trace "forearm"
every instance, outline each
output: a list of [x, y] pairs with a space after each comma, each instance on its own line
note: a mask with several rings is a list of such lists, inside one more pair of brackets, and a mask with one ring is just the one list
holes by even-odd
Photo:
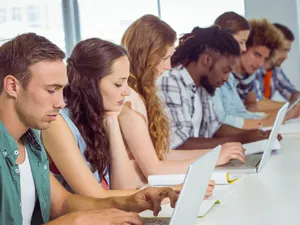
[[272, 110], [275, 110], [280, 108], [285, 104], [282, 102], [280, 102], [267, 99], [263, 99], [261, 100], [255, 104], [247, 105], [247, 109], [250, 111], [255, 112], [264, 112]]
[[115, 208], [126, 211], [130, 211], [132, 207], [128, 202], [127, 199], [130, 198], [126, 196], [124, 197], [112, 197], [100, 199], [88, 197], [72, 194], [70, 194], [66, 199], [63, 204], [63, 215], [80, 211], [93, 210], [99, 210], [106, 209]]
[[187, 170], [192, 163], [200, 157], [192, 157], [194, 158], [188, 157], [190, 158], [179, 160], [171, 160], [167, 159], [160, 161], [156, 163], [146, 164], [145, 165], [139, 164], [142, 171], [145, 177], [147, 177], [150, 175], [154, 175], [173, 174], [182, 174], [187, 172]]
[[[117, 117], [115, 117], [112, 122], [108, 127], [108, 134], [110, 145], [111, 164], [110, 167], [110, 181], [112, 189], [136, 189], [136, 177], [133, 164], [131, 162], [126, 149], [120, 129], [119, 124]], [[123, 175], [126, 174], [126, 176]]]
[[244, 129], [258, 129], [260, 126], [261, 120], [249, 119], [248, 119], [244, 120], [243, 130]]
[[221, 144], [232, 141], [233, 138], [229, 137], [219, 137], [217, 138], [190, 138], [187, 140], [181, 145], [176, 148], [176, 149], [187, 150], [192, 150], [213, 148]]
[[45, 224], [43, 225], [61, 225], [70, 224], [75, 225], [79, 224], [78, 225], [82, 224], [83, 221], [81, 219], [78, 214], [74, 213], [70, 213], [72, 214], [68, 214], [60, 217]]
[[211, 150], [212, 149], [202, 149], [200, 150], [170, 150], [167, 156], [167, 160], [179, 160], [195, 158], [200, 157], [207, 153], [207, 152]]
[[293, 93], [290, 99], [291, 102], [299, 98], [300, 96], [300, 92], [296, 91], [298, 92]]
[[236, 136], [238, 138], [246, 132], [242, 129], [237, 128], [226, 124], [222, 124], [220, 127], [215, 133], [213, 137], [216, 138], [222, 138], [232, 136]]

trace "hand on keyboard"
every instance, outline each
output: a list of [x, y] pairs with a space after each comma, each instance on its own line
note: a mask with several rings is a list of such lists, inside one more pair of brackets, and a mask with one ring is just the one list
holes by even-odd
[[232, 142], [230, 143], [226, 143], [222, 145], [222, 149], [220, 153], [219, 157], [217, 161], [217, 166], [226, 164], [227, 163], [231, 160], [234, 159], [236, 159], [242, 162], [243, 164], [245, 161], [245, 150], [242, 145], [241, 143], [236, 142]]

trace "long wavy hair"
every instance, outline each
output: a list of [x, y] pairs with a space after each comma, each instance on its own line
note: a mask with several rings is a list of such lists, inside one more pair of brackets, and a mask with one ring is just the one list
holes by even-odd
[[126, 31], [122, 39], [122, 45], [127, 49], [130, 60], [130, 71], [131, 73], [128, 82], [130, 87], [140, 94], [146, 106], [149, 124], [148, 125], [149, 132], [158, 157], [161, 161], [169, 149], [169, 122], [163, 111], [161, 102], [159, 98], [156, 94], [156, 87], [155, 82], [158, 72], [156, 68], [159, 63], [160, 63], [167, 52], [167, 48], [173, 45], [176, 40], [176, 32], [166, 23], [155, 16], [151, 15], [144, 15], [133, 23]]
[[96, 38], [92, 38], [80, 42], [76, 45], [70, 57], [67, 61], [67, 72], [69, 81], [69, 85], [64, 90], [64, 96], [70, 112], [70, 117], [79, 130], [86, 144], [84, 155], [87, 160], [92, 166], [92, 170], [94, 173], [97, 169], [101, 180], [105, 175], [109, 166], [110, 159], [109, 154], [109, 143], [107, 134], [105, 130], [103, 122], [105, 114], [105, 110], [103, 104], [103, 99], [100, 92], [99, 85], [99, 81], [104, 77], [110, 74], [112, 70], [113, 63], [119, 58], [127, 55], [126, 50], [119, 46], [107, 41]]

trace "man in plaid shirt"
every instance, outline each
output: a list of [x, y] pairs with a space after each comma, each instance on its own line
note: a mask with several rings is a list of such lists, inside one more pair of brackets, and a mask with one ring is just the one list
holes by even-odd
[[229, 74], [232, 70], [240, 53], [240, 49], [238, 44], [229, 32], [213, 27], [201, 29], [197, 26], [192, 32], [183, 36], [171, 60], [173, 68], [166, 74], [157, 80], [158, 89], [158, 93], [164, 104], [165, 110], [171, 121], [172, 126], [171, 145], [171, 149], [197, 149], [210, 148], [223, 143], [231, 141], [236, 141], [244, 143], [267, 138], [269, 134], [259, 130], [243, 130], [227, 125], [221, 123], [214, 112], [212, 104], [209, 100], [214, 93], [215, 89], [227, 81]]
[[[234, 72], [233, 74], [236, 80], [238, 93], [246, 105], [248, 110], [256, 112], [270, 112], [275, 119], [277, 110], [283, 106], [284, 102], [273, 101], [268, 98], [263, 98], [262, 94], [256, 95], [256, 94], [261, 88], [261, 83], [259, 82], [261, 73], [255, 71], [265, 66], [266, 61], [276, 58], [277, 52], [284, 48], [284, 35], [271, 23], [265, 19], [254, 19], [249, 21], [251, 28], [250, 34], [246, 44], [247, 46], [247, 51], [240, 56]], [[286, 114], [285, 119], [286, 120], [299, 116], [299, 107], [295, 107]]]
[[256, 71], [255, 89], [256, 93], [257, 100], [260, 100], [264, 98], [271, 99], [274, 95], [277, 90], [283, 98], [288, 101], [292, 101], [300, 96], [300, 92], [296, 90], [295, 86], [292, 84], [284, 72], [281, 67], [282, 63], [286, 60], [292, 44], [294, 40], [294, 36], [291, 30], [287, 27], [277, 23], [272, 24], [284, 35], [284, 45], [282, 49], [278, 51], [278, 56], [274, 62], [270, 62], [269, 65], [262, 68]]

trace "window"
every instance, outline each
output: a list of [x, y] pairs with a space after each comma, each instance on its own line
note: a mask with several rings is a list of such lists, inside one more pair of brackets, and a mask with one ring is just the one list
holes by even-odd
[[39, 27], [39, 24], [43, 23], [42, 22], [42, 18], [41, 16], [42, 12], [40, 6], [41, 5], [31, 5], [27, 7], [27, 13], [29, 26], [35, 27]]
[[244, 6], [244, 0], [187, 0], [160, 0], [161, 8], [161, 18], [169, 24], [176, 31], [178, 35], [185, 33], [191, 32], [195, 26], [206, 27], [212, 25], [217, 17], [223, 13], [227, 11], [234, 11], [239, 14], [244, 15], [245, 11]]
[[[4, 1], [1, 3], [0, 16], [0, 45], [7, 40], [16, 36], [16, 35], [28, 32], [33, 32], [46, 37], [54, 43], [58, 45], [61, 49], [65, 51], [65, 45], [63, 25], [63, 20], [61, 4], [61, 0], [32, 0], [28, 1], [14, 0], [10, 0], [8, 1]], [[6, 18], [1, 24], [1, 19], [5, 14]], [[6, 13], [9, 13], [8, 17]]]
[[114, 42], [117, 44], [120, 44], [122, 36], [125, 31], [131, 24], [133, 22], [140, 17], [145, 14], [152, 14], [157, 16], [157, 0], [149, 0], [145, 1], [137, 0], [112, 0], [108, 1], [90, 0], [78, 0], [79, 6], [80, 15], [81, 31], [81, 35], [82, 39], [93, 37], [97, 37]]
[[0, 9], [0, 24], [6, 21], [6, 9], [2, 9], [4, 8]]
[[21, 21], [21, 11], [20, 7], [13, 7], [11, 8], [12, 20], [18, 21]]

